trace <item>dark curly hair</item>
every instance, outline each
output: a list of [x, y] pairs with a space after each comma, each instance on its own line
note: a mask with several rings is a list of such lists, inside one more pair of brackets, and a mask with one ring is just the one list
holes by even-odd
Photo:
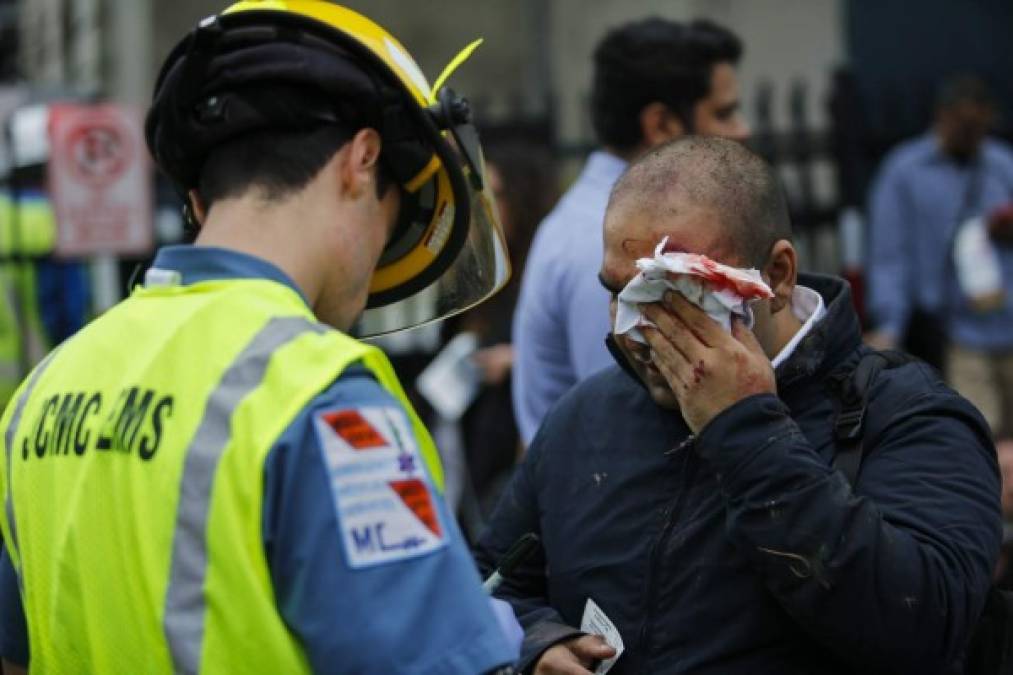
[[736, 64], [741, 56], [742, 46], [740, 39], [729, 30], [705, 20], [697, 20], [687, 24], [652, 17], [619, 26], [607, 33], [595, 49], [591, 107], [593, 126], [600, 142], [619, 151], [629, 150], [639, 145], [642, 139], [639, 116], [644, 107], [655, 102], [665, 103], [691, 130], [693, 105], [709, 93], [712, 66], [724, 62]]

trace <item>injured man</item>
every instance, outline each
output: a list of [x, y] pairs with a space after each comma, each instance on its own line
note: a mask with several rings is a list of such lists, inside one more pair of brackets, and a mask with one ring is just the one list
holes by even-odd
[[800, 273], [784, 198], [772, 169], [739, 143], [692, 136], [652, 150], [634, 162], [613, 189], [605, 219], [601, 282], [612, 292], [613, 350], [617, 363], [575, 386], [554, 407], [528, 449], [478, 545], [478, 562], [486, 575], [521, 535], [537, 533], [543, 548], [507, 577], [495, 594], [512, 605], [525, 632], [521, 669], [539, 675], [721, 673], [962, 673], [966, 646], [986, 596], [1000, 541], [999, 476], [988, 428], [973, 406], [945, 386], [929, 367], [914, 362], [882, 370], [870, 390], [862, 440], [865, 456], [854, 486], [834, 467], [834, 422], [839, 402], [832, 383], [849, 374], [866, 350], [847, 284], [840, 278]]

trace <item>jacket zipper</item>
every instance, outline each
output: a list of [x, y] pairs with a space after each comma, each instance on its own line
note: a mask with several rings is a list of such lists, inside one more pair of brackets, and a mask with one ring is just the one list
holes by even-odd
[[693, 452], [694, 441], [690, 439], [679, 447], [679, 452], [684, 453], [683, 458], [683, 477], [679, 492], [663, 515], [665, 523], [661, 532], [650, 550], [646, 597], [645, 598], [646, 615], [639, 635], [641, 660], [644, 667], [649, 661], [649, 646], [657, 604], [654, 591], [655, 579], [660, 559], [660, 552], [673, 531], [684, 501], [695, 476], [698, 463], [688, 454]]

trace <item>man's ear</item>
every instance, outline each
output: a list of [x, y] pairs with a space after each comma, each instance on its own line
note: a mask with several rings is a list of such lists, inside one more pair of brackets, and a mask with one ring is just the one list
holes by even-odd
[[377, 174], [376, 167], [378, 163], [382, 146], [381, 137], [375, 129], [369, 128], [364, 128], [359, 130], [339, 152], [338, 169], [342, 191], [352, 197], [358, 197], [366, 190], [371, 190], [375, 192], [375, 183]]
[[783, 239], [775, 242], [763, 271], [763, 276], [768, 279], [768, 283], [775, 295], [771, 302], [771, 314], [776, 313], [789, 305], [797, 280], [798, 271], [797, 264], [797, 254], [791, 242]]
[[195, 189], [191, 189], [187, 194], [190, 209], [197, 225], [203, 225], [207, 212], [206, 206], [199, 193]]
[[647, 105], [641, 110], [639, 118], [643, 143], [647, 148], [651, 148], [679, 137], [685, 134], [685, 128], [681, 120], [674, 114], [668, 106], [660, 102], [654, 102]]

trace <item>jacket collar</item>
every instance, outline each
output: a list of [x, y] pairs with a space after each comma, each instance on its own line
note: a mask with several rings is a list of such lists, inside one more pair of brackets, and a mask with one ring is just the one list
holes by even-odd
[[794, 353], [776, 369], [775, 373], [779, 390], [788, 387], [802, 379], [820, 378], [828, 374], [843, 360], [861, 345], [861, 328], [853, 304], [850, 288], [844, 280], [829, 275], [799, 274], [798, 283], [814, 290], [822, 296], [827, 310], [823, 319], [817, 323], [800, 343]]

